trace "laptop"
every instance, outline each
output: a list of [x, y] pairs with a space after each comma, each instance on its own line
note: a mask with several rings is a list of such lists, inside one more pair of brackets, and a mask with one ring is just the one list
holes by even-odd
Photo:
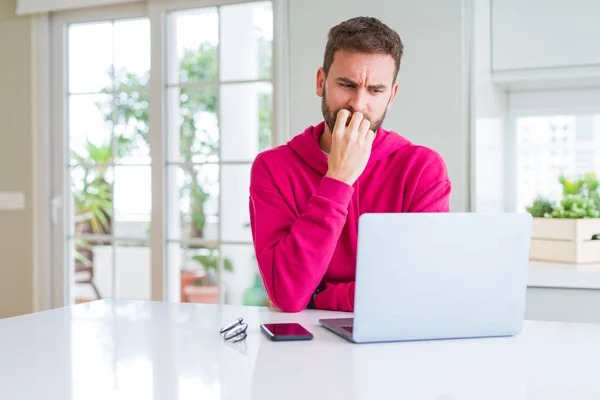
[[379, 213], [362, 215], [359, 219], [354, 313], [353, 318], [320, 319], [319, 324], [354, 343], [450, 339], [509, 336], [521, 333], [524, 318], [532, 218], [529, 213]]

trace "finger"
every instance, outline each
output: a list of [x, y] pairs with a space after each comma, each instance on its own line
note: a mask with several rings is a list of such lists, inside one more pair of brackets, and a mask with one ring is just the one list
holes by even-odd
[[342, 136], [345, 131], [347, 123], [348, 118], [350, 117], [350, 113], [347, 109], [342, 109], [338, 111], [336, 118], [336, 122], [334, 128], [334, 132], [332, 132], [332, 134]]
[[370, 129], [366, 135], [366, 144], [369, 144], [367, 145], [372, 146], [373, 143], [376, 136], [374, 131]]
[[359, 127], [358, 134], [359, 138], [362, 138], [364, 141], [365, 139], [370, 127], [370, 121], [366, 118], [364, 118], [361, 122]]
[[348, 127], [347, 132], [349, 132], [349, 135], [354, 137], [358, 137], [359, 133], [359, 128], [361, 123], [364, 119], [363, 113], [359, 112], [355, 112], [352, 116], [352, 118]]

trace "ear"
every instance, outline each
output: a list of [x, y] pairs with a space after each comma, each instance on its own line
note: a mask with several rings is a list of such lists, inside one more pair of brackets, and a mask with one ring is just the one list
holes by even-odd
[[317, 72], [316, 77], [316, 92], [317, 96], [321, 97], [323, 96], [323, 92], [325, 85], [325, 73], [323, 67], [320, 67]]
[[389, 110], [391, 107], [397, 94], [399, 85], [397, 81], [394, 81], [391, 91], [391, 96], [387, 106], [387, 110]]

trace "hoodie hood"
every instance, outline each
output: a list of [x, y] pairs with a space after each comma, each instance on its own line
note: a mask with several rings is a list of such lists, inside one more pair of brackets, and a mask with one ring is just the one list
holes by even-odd
[[[320, 137], [323, 133], [325, 128], [325, 120], [317, 125], [308, 127], [303, 133], [297, 135], [288, 142], [288, 146], [294, 152], [307, 164], [312, 168], [323, 175], [327, 174], [328, 166], [328, 161], [327, 157], [323, 152], [320, 146]], [[368, 165], [391, 155], [401, 148], [412, 144], [412, 143], [395, 132], [385, 130], [380, 126], [377, 131], [368, 163]]]

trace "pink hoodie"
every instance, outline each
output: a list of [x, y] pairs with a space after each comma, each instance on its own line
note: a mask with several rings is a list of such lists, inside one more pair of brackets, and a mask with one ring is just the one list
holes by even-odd
[[260, 272], [270, 300], [284, 312], [298, 312], [306, 307], [317, 287], [323, 282], [326, 288], [316, 296], [314, 302], [316, 308], [346, 311], [353, 311], [356, 261], [358, 218], [362, 213], [391, 212], [448, 212], [451, 186], [444, 161], [437, 153], [425, 147], [415, 145], [394, 132], [378, 129], [367, 167], [356, 183], [352, 186], [325, 176], [328, 168], [328, 159], [319, 146], [319, 139], [324, 130], [324, 121], [293, 138], [286, 144], [259, 154], [252, 165], [250, 189], [250, 215], [253, 239]]

